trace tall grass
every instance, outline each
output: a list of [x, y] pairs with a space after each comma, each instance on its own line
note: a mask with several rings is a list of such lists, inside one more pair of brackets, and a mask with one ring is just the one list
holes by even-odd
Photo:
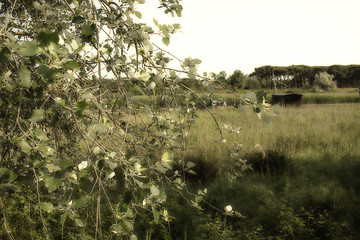
[[[201, 229], [214, 234], [210, 229], [217, 229], [223, 239], [359, 239], [360, 233], [358, 226], [360, 211], [359, 203], [360, 199], [360, 104], [344, 104], [340, 105], [312, 105], [290, 108], [283, 108], [280, 116], [262, 116], [260, 121], [250, 109], [218, 108], [212, 110], [220, 124], [234, 125], [235, 129], [242, 127], [240, 134], [229, 133], [223, 129], [223, 133], [230, 147], [235, 141], [243, 144], [243, 158], [250, 158], [250, 163], [255, 165], [254, 171], [247, 171], [243, 177], [229, 183], [222, 174], [227, 171], [219, 170], [217, 175], [212, 173], [215, 181], [205, 182], [208, 192], [205, 199], [210, 205], [204, 204], [204, 208], [211, 213], [206, 223], [202, 223]], [[220, 143], [222, 138], [216, 131], [216, 125], [209, 114], [204, 111], [199, 111], [195, 126], [191, 130], [189, 143], [193, 147], [189, 151], [189, 157], [201, 159], [200, 165], [206, 170], [211, 169], [232, 168], [226, 158], [227, 149]], [[230, 204], [235, 211], [241, 212], [246, 218], [227, 217], [216, 220], [218, 216], [213, 209], [214, 205], [218, 209]], [[191, 215], [192, 219], [203, 219], [203, 216]], [[254, 148], [257, 144], [262, 146]]]
[[[244, 145], [244, 151], [251, 151], [252, 147], [258, 144], [264, 149], [273, 149], [285, 151], [289, 154], [307, 150], [310, 149], [314, 151], [327, 152], [360, 152], [360, 104], [344, 104], [342, 105], [308, 105], [300, 107], [290, 107], [282, 108], [282, 113], [278, 116], [269, 116], [263, 115], [260, 120], [249, 107], [240, 109], [232, 108], [214, 108], [213, 113], [217, 118], [220, 126], [227, 125], [232, 125], [234, 130], [241, 127], [240, 135], [232, 134], [222, 128], [225, 138], [230, 145], [236, 142]], [[199, 111], [197, 120], [191, 131], [189, 143], [195, 151], [200, 151], [207, 157], [221, 159], [224, 154], [225, 148], [221, 143], [221, 137], [216, 125], [211, 116], [205, 111]]]
[[345, 103], [360, 103], [360, 96], [357, 94], [305, 94], [303, 97], [303, 103], [306, 104], [326, 104]]
[[[360, 103], [360, 97], [358, 89], [354, 88], [340, 88], [328, 92], [318, 93], [310, 92], [306, 90], [300, 89], [287, 89], [279, 90], [279, 92], [294, 93], [303, 94], [302, 103], [305, 104], [324, 104], [347, 103]], [[233, 94], [219, 91], [215, 93], [216, 97], [226, 100], [229, 106], [234, 104], [236, 102], [236, 98]], [[272, 95], [276, 92], [273, 90], [265, 90], [267, 93], [267, 99], [266, 97], [267, 102], [271, 103]], [[241, 91], [243, 92], [239, 92], [240, 96], [245, 96], [245, 92]]]

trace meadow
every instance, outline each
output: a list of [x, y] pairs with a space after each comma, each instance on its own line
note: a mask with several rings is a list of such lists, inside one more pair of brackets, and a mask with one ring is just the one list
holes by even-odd
[[[208, 189], [202, 207], [207, 211], [200, 213], [192, 212], [185, 216], [179, 203], [174, 204], [179, 214], [173, 222], [179, 232], [186, 233], [189, 239], [341, 239], [359, 239], [360, 233], [358, 226], [360, 219], [360, 131], [360, 104], [331, 104], [315, 105], [311, 104], [298, 107], [283, 107], [279, 116], [262, 114], [261, 119], [249, 108], [240, 108], [224, 107], [211, 109], [222, 129], [223, 135], [229, 148], [239, 148], [239, 157], [247, 161], [249, 169], [239, 169], [236, 162], [230, 159], [221, 136], [213, 119], [205, 110], [197, 112], [198, 117], [195, 124], [191, 129], [188, 141], [187, 160], [197, 164], [194, 169], [199, 173], [191, 178], [193, 188]], [[218, 210], [229, 205], [243, 217], [236, 217], [219, 214]], [[196, 229], [191, 224], [198, 224]]]
[[[224, 108], [213, 108], [212, 111], [219, 121], [219, 123], [224, 129], [225, 138], [229, 138], [229, 142], [238, 142], [243, 144], [244, 148], [251, 148], [258, 144], [263, 148], [269, 150], [273, 149], [286, 152], [290, 154], [308, 150], [334, 152], [332, 151], [345, 152], [352, 152], [360, 148], [360, 124], [358, 120], [360, 116], [360, 104], [335, 104], [315, 105], [311, 104], [298, 107], [291, 107], [281, 108], [281, 112], [278, 116], [262, 114], [261, 119], [253, 112], [251, 108], [234, 108], [230, 107]], [[206, 110], [197, 112], [198, 117], [196, 121], [196, 125], [192, 127], [190, 144], [194, 145], [196, 149], [211, 153], [212, 157], [215, 154], [222, 154], [221, 145], [217, 144], [221, 139], [216, 130], [216, 124]], [[237, 134], [230, 134], [230, 131], [226, 131], [226, 125], [236, 130], [241, 129]]]
[[[330, 91], [324, 92], [313, 92], [310, 88], [309, 90], [303, 89], [278, 89], [276, 92], [274, 89], [270, 90], [269, 89], [265, 90], [267, 94], [266, 101], [271, 103], [271, 95], [275, 93], [296, 93], [303, 94], [302, 103], [305, 104], [324, 104], [347, 103], [360, 103], [360, 99], [359, 90], [356, 88], [338, 88]], [[229, 104], [227, 105], [232, 105], [233, 102], [236, 101], [235, 96], [231, 93], [221, 90], [214, 94], [215, 98], [225, 99]], [[243, 90], [238, 92], [240, 96], [245, 96], [247, 91]]]

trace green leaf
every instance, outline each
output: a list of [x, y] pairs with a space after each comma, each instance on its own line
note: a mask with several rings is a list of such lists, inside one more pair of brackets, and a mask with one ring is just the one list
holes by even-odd
[[161, 25], [160, 30], [161, 28], [162, 34], [165, 36], [163, 37], [170, 38], [169, 29], [169, 28], [166, 24], [162, 24], [164, 25]]
[[21, 151], [23, 151], [25, 153], [29, 153], [32, 149], [32, 148], [26, 141], [22, 140], [23, 141], [19, 142], [19, 147], [20, 145]]
[[40, 141], [44, 141], [48, 140], [47, 133], [46, 131], [43, 131], [37, 128], [34, 130], [35, 137], [36, 136]]
[[33, 56], [37, 54], [38, 52], [39, 54], [39, 49], [36, 44], [35, 44], [31, 42], [24, 42], [21, 46], [19, 50], [19, 53], [24, 56]]
[[66, 69], [75, 69], [79, 68], [78, 62], [75, 60], [71, 61], [70, 61], [64, 64], [63, 67]]
[[114, 224], [112, 227], [112, 232], [116, 234], [117, 233], [122, 233], [123, 231], [123, 227], [122, 226], [118, 224]]
[[41, 209], [48, 212], [52, 212], [54, 209], [53, 204], [48, 202], [40, 202], [38, 205]]
[[202, 63], [202, 61], [201, 60], [196, 58], [197, 59], [193, 59], [193, 63], [197, 65]]
[[168, 37], [164, 37], [163, 36], [162, 41], [167, 47], [170, 43], [170, 38]]
[[84, 100], [93, 98], [93, 95], [90, 93], [85, 93], [81, 95], [81, 99]]
[[85, 101], [81, 101], [77, 103], [77, 109], [79, 110], [83, 110], [88, 108], [89, 106], [89, 104]]
[[171, 70], [170, 73], [170, 77], [173, 78], [177, 78], [177, 75], [175, 71]]
[[10, 70], [6, 72], [0, 77], [1, 80], [9, 80], [12, 73], [12, 71]]
[[35, 9], [41, 11], [45, 9], [45, 7], [40, 4], [40, 3], [36, 1], [32, 3], [34, 4], [33, 5]]
[[187, 164], [186, 164], [188, 168], [192, 168], [196, 166], [196, 164], [192, 162], [187, 162]]
[[81, 33], [85, 36], [89, 36], [94, 34], [96, 27], [94, 24], [87, 24], [82, 28]]
[[10, 182], [16, 179], [17, 178], [17, 174], [13, 173], [13, 172], [6, 168], [0, 168], [0, 175], [2, 179], [6, 179], [9, 183]]
[[6, 64], [10, 63], [10, 61], [8, 57], [11, 53], [11, 51], [6, 47], [4, 47], [0, 52], [0, 63], [6, 63]]
[[10, 92], [13, 92], [16, 87], [16, 85], [8, 84], [6, 86], [5, 84], [5, 89]]
[[160, 214], [159, 211], [157, 211], [152, 205], [152, 210], [155, 223], [157, 224], [159, 221]]
[[173, 155], [167, 152], [165, 152], [162, 156], [162, 161], [165, 162], [172, 162], [173, 159]]
[[69, 167], [74, 165], [74, 163], [70, 161], [66, 160], [62, 160], [59, 164], [58, 166], [63, 170], [64, 170]]
[[39, 33], [37, 40], [42, 44], [46, 46], [50, 44], [52, 42], [57, 44], [59, 41], [60, 40], [58, 31], [52, 32], [47, 32], [43, 31]]
[[68, 216], [68, 213], [63, 213], [65, 214], [61, 215], [60, 219], [60, 223], [62, 226], [62, 231], [66, 220]]
[[177, 23], [173, 24], [173, 27], [176, 29], [180, 29], [181, 27], [181, 25]]
[[153, 18], [153, 21], [155, 25], [159, 27], [160, 26], [157, 20]]
[[182, 8], [181, 8], [177, 10], [176, 9], [176, 13], [178, 17], [182, 17]]
[[72, 19], [72, 23], [74, 23], [79, 24], [84, 22], [85, 20], [85, 18], [81, 16], [76, 16]]
[[145, 49], [146, 52], [148, 52], [153, 50], [153, 46], [152, 42], [148, 40], [144, 40], [143, 42]]
[[44, 180], [45, 185], [48, 190], [49, 194], [50, 193], [54, 191], [58, 188], [59, 188], [61, 184], [61, 180], [57, 178], [51, 177], [46, 177]]
[[29, 118], [30, 122], [35, 123], [44, 119], [45, 111], [44, 109], [35, 109], [37, 110], [33, 110], [33, 112], [31, 117], [30, 120]]
[[137, 18], [141, 19], [142, 17], [142, 16], [141, 12], [137, 11], [132, 12], [135, 14]]
[[77, 219], [76, 217], [75, 222], [78, 227], [84, 227], [84, 224], [82, 220], [78, 218]]
[[57, 57], [58, 54], [65, 55], [67, 54], [67, 51], [66, 50], [61, 48], [57, 43], [51, 42], [50, 43], [48, 47], [48, 51], [49, 49], [50, 54], [56, 57]]
[[3, 183], [5, 184], [0, 184], [0, 189], [8, 188], [15, 192], [21, 192], [21, 189], [17, 186], [13, 184], [9, 183]]
[[153, 184], [150, 188], [151, 195], [154, 196], [158, 196], [160, 194], [160, 190], [154, 185]]
[[22, 65], [21, 65], [19, 69], [19, 72], [18, 72], [21, 84], [23, 87], [28, 88], [31, 86], [31, 73], [27, 68], [26, 66]]
[[138, 239], [136, 235], [132, 235], [130, 238], [130, 240], [138, 240]]
[[11, 32], [7, 31], [5, 35], [7, 36], [12, 43], [15, 43], [17, 40], [13, 34]]
[[131, 231], [135, 230], [134, 229], [134, 227], [132, 223], [128, 221], [124, 220], [123, 222], [126, 227]]
[[47, 169], [51, 172], [56, 172], [61, 170], [61, 168], [57, 165], [53, 164], [49, 163], [51, 164], [46, 164]]
[[188, 78], [195, 79], [196, 79], [196, 72], [190, 71], [192, 72], [190, 72], [187, 74]]
[[53, 77], [57, 71], [56, 69], [50, 68], [48, 66], [41, 64], [37, 69], [38, 74], [42, 76], [45, 79], [49, 79], [53, 78]]
[[105, 110], [101, 104], [96, 101], [94, 102], [96, 106], [101, 112], [105, 112]]
[[77, 208], [82, 208], [86, 206], [87, 204], [91, 199], [91, 197], [89, 196], [83, 196], [79, 198], [74, 201], [74, 206]]
[[9, 173], [7, 172], [10, 172], [10, 170], [6, 168], [0, 168], [0, 175], [2, 176]]
[[189, 173], [193, 175], [197, 175], [195, 171], [191, 170], [188, 170], [188, 174]]

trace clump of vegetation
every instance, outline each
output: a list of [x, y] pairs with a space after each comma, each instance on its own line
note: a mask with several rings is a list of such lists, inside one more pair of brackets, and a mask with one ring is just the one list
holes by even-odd
[[331, 89], [335, 89], [337, 86], [335, 81], [333, 81], [334, 77], [334, 76], [329, 74], [326, 72], [322, 72], [315, 75], [315, 79], [313, 83], [315, 91], [322, 90], [327, 91]]
[[[226, 215], [220, 217], [222, 223], [227, 225], [217, 226], [214, 221], [202, 226], [212, 225], [227, 240], [234, 236], [243, 239], [315, 239], [358, 238], [360, 234], [356, 224], [359, 219], [360, 209], [356, 204], [360, 199], [359, 183], [360, 149], [358, 138], [358, 131], [360, 127], [357, 121], [360, 112], [358, 105], [313, 105], [300, 108], [283, 108], [280, 116], [275, 117], [263, 116], [261, 120], [252, 115], [250, 109], [220, 109], [214, 112], [220, 115], [221, 123], [237, 122], [243, 128], [237, 132], [232, 132], [230, 139], [244, 143], [242, 147], [242, 158], [246, 159], [252, 169], [244, 173], [242, 177], [236, 180], [227, 177], [224, 170], [214, 177], [214, 181], [201, 182], [208, 192], [202, 205], [211, 215], [212, 220], [219, 218], [216, 208], [229, 204], [235, 210], [241, 213], [243, 217], [238, 217]], [[203, 151], [204, 158], [210, 160], [214, 155], [218, 160], [227, 150], [216, 145], [217, 137], [207, 133], [206, 129], [214, 127], [213, 123], [207, 120], [203, 113], [199, 112], [197, 122], [203, 128], [196, 128], [191, 139], [194, 148]], [[223, 167], [232, 169], [235, 165], [230, 164], [223, 158]], [[194, 214], [192, 218], [199, 218], [202, 216]], [[219, 164], [214, 162], [213, 168], [217, 168]], [[202, 137], [207, 141], [201, 141]]]
[[[1, 220], [0, 239], [19, 239], [135, 239], [157, 232], [163, 239], [174, 234], [168, 227], [177, 211], [170, 208], [171, 193], [185, 198], [183, 209], [194, 208], [200, 210], [200, 203], [205, 193], [194, 189], [189, 192], [187, 177], [194, 174], [196, 163], [185, 160], [187, 148], [187, 139], [199, 105], [206, 109], [206, 102], [190, 87], [198, 87], [194, 81], [180, 81], [180, 75], [186, 73], [190, 79], [200, 78], [209, 91], [219, 82], [216, 78], [202, 78], [196, 72], [201, 60], [189, 58], [183, 60], [177, 59], [183, 69], [179, 70], [166, 67], [173, 57], [166, 51], [153, 44], [150, 39], [156, 34], [166, 46], [170, 43], [170, 37], [180, 29], [180, 24], [161, 24], [154, 20], [155, 30], [141, 22], [141, 13], [135, 10], [138, 4], [144, 4], [145, 0], [111, 1], [101, 0], [97, 1], [85, 0], [78, 1], [38, 0], [6, 0], [0, 2], [0, 19], [3, 24], [0, 30], [0, 193]], [[181, 16], [182, 8], [179, 0], [162, 0], [159, 4], [166, 14]], [[198, 161], [199, 178], [216, 176], [217, 168], [214, 174], [200, 174], [202, 162]], [[226, 156], [230, 159], [237, 158], [230, 148]], [[237, 98], [249, 105], [255, 105], [255, 101]], [[220, 214], [226, 213], [222, 206]], [[209, 114], [215, 122], [216, 116]]]

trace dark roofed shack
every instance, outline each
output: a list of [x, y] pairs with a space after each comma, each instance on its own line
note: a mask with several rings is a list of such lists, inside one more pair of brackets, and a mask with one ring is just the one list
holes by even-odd
[[302, 94], [288, 93], [282, 93], [280, 94], [273, 94], [272, 97], [272, 105], [278, 105], [282, 106], [291, 105], [300, 106], [302, 103]]

